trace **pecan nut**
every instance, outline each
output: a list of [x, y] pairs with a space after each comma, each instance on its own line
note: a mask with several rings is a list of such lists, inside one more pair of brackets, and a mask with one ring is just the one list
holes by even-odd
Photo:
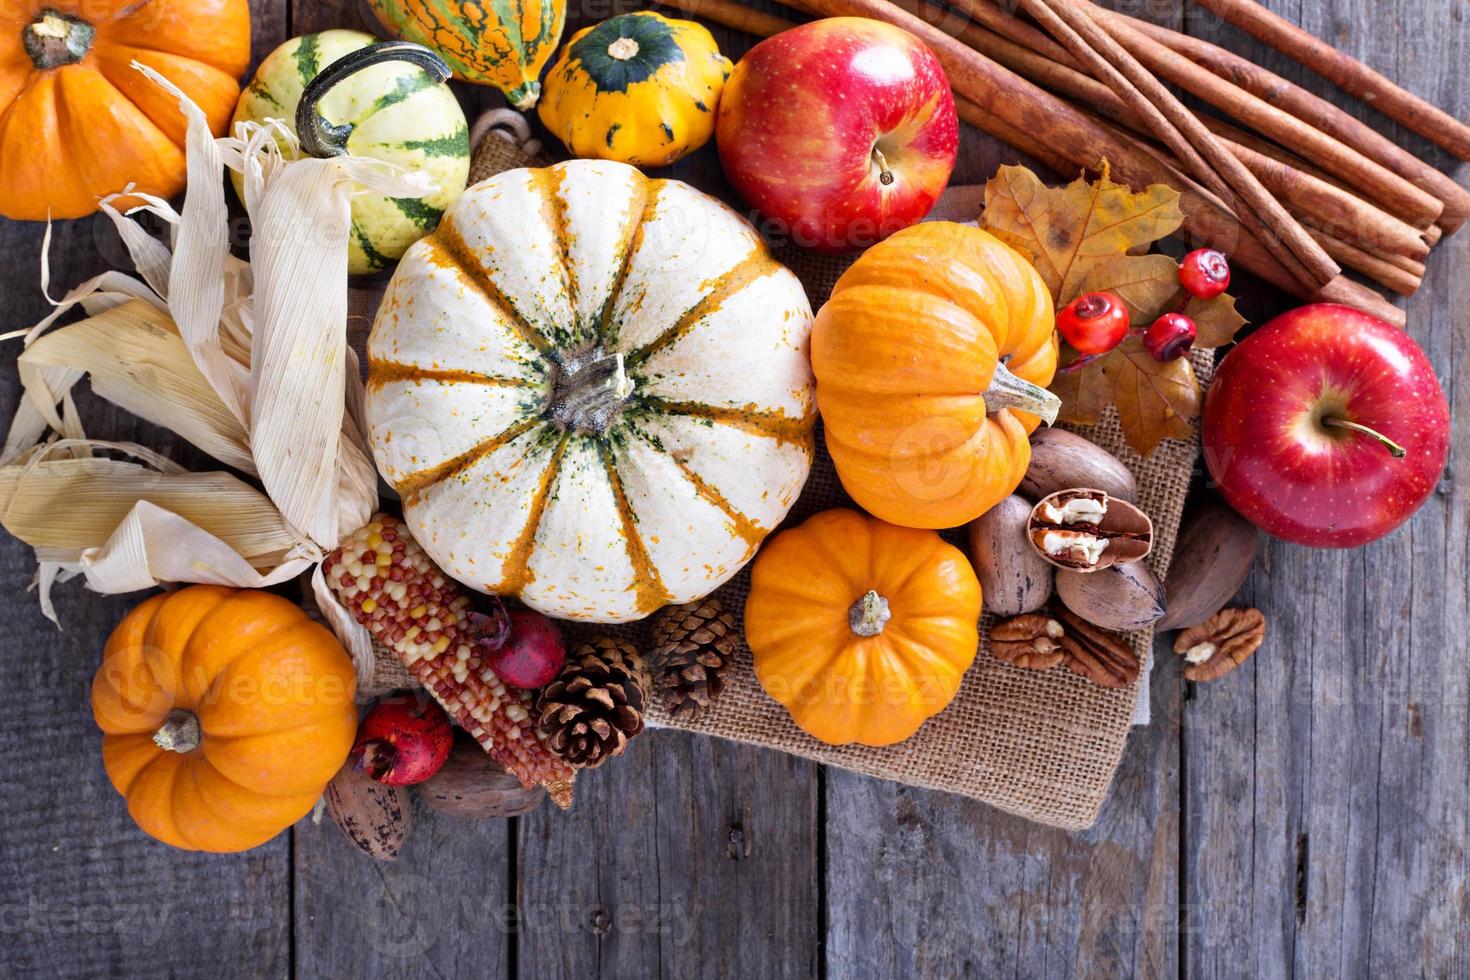
[[1181, 632], [1175, 640], [1174, 650], [1188, 662], [1183, 676], [1189, 681], [1210, 681], [1226, 675], [1249, 659], [1263, 643], [1266, 629], [1266, 622], [1260, 610], [1249, 609], [1223, 609], [1201, 624]]
[[1062, 623], [1064, 634], [1060, 642], [1066, 657], [1065, 663], [1068, 669], [1102, 687], [1114, 689], [1126, 688], [1139, 678], [1141, 670], [1140, 661], [1132, 646], [1124, 636], [1101, 628], [1083, 619], [1064, 607], [1056, 611], [1056, 618]]
[[1092, 572], [1118, 564], [1138, 561], [1150, 552], [1152, 544], [1152, 523], [1144, 512], [1129, 502], [1112, 497], [1102, 489], [1076, 488], [1051, 493], [1035, 505], [1028, 520], [1027, 536], [1035, 550], [1045, 561], [1064, 569]]
[[1062, 624], [1044, 613], [1034, 613], [1019, 616], [994, 624], [990, 632], [990, 650], [996, 658], [1018, 667], [1039, 670], [1051, 669], [1066, 659], [1061, 644], [1064, 632]]

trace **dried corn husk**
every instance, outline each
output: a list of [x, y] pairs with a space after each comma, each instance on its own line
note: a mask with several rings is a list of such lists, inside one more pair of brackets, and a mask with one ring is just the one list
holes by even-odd
[[[117, 227], [139, 275], [106, 272], [69, 291], [46, 319], [25, 331], [18, 368], [24, 392], [0, 456], [0, 524], [37, 551], [41, 606], [54, 621], [50, 585], [80, 574], [98, 592], [126, 592], [166, 582], [202, 582], [259, 588], [306, 572], [370, 517], [377, 503], [377, 477], [363, 437], [361, 379], [346, 339], [347, 293], [346, 268], [351, 196], [363, 188], [396, 196], [421, 196], [433, 189], [426, 177], [355, 157], [288, 160], [280, 150], [293, 139], [279, 124], [242, 124], [233, 136], [214, 139], [200, 110], [167, 80], [135, 62], [134, 67], [177, 98], [187, 121], [188, 191], [181, 213], [162, 199], [134, 194], [143, 204], [124, 215], [107, 198], [101, 207]], [[84, 375], [99, 396], [183, 438], [223, 464], [262, 483], [264, 492], [229, 472], [191, 473], [143, 446], [88, 439], [70, 393]], [[241, 171], [253, 230], [248, 264], [230, 253], [222, 169]], [[312, 580], [323, 614], [349, 642], [361, 674], [372, 671], [370, 643], [326, 590], [318, 568]], [[170, 225], [172, 248], [152, 238], [133, 218], [141, 209]], [[79, 304], [89, 318], [54, 329], [60, 316]], [[50, 297], [49, 228], [43, 249], [42, 287]]]

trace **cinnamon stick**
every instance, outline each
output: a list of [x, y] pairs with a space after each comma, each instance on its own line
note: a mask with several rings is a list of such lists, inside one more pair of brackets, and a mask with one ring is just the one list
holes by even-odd
[[1289, 273], [1310, 288], [1320, 288], [1340, 274], [1341, 269], [1243, 165], [1235, 159], [1178, 99], [1082, 8], [1078, 0], [1021, 0], [1021, 5], [1101, 81], [1112, 87], [1199, 181], [1223, 199]]
[[1422, 285], [1422, 275], [1416, 275], [1316, 228], [1308, 228], [1309, 232], [1328, 254], [1346, 266], [1362, 272], [1399, 295], [1412, 296]]
[[[1333, 229], [1357, 246], [1418, 257], [1427, 255], [1429, 247], [1415, 228], [1335, 185], [1236, 141], [1250, 138], [1229, 127], [1207, 117], [1201, 119], [1224, 144], [1298, 220]], [[976, 23], [964, 23], [925, 0], [892, 0], [895, 4], [931, 23], [1033, 82], [1091, 108], [1136, 131], [1144, 128], [1126, 104], [1105, 84], [1001, 36]], [[1371, 272], [1350, 264], [1357, 272]]]
[[711, 20], [737, 31], [758, 37], [765, 38], [797, 26], [795, 23], [775, 15], [757, 10], [737, 0], [657, 0], [658, 4]]
[[1251, 0], [1200, 0], [1202, 6], [1266, 44], [1327, 79], [1349, 94], [1371, 105], [1385, 115], [1463, 160], [1470, 160], [1470, 126], [1393, 83], [1369, 67]]
[[1107, 17], [1090, 4], [1089, 9], [1098, 11], [1109, 32], [1144, 65], [1161, 78], [1176, 85], [1338, 177], [1359, 194], [1418, 227], [1426, 227], [1439, 220], [1445, 206], [1438, 198], [1350, 147], [1288, 113], [1226, 81], [1141, 32], [1127, 18]]
[[[957, 111], [962, 120], [1018, 149], [1059, 174], [1074, 173], [1107, 159], [1118, 180], [1138, 188], [1153, 183], [1170, 184], [1181, 191], [1181, 208], [1185, 214], [1184, 233], [1192, 245], [1218, 247], [1231, 255], [1233, 265], [1302, 299], [1346, 304], [1402, 326], [1405, 314], [1369, 288], [1340, 276], [1316, 293], [1307, 290], [1290, 277], [1227, 209], [1153, 154], [1086, 113], [1019, 78], [916, 17], [882, 0], [797, 0], [790, 5], [814, 16], [859, 16], [895, 24], [923, 40], [939, 58], [955, 90]], [[662, 0], [669, 6], [722, 23], [734, 0]]]
[[[1129, 18], [1129, 22], [1138, 30], [1209, 71], [1325, 133], [1426, 190], [1445, 204], [1440, 221], [1451, 232], [1461, 227], [1470, 216], [1470, 192], [1442, 172], [1401, 147], [1343, 109], [1246, 58], [1204, 40], [1145, 20]], [[1109, 11], [1108, 18], [1125, 16]]]

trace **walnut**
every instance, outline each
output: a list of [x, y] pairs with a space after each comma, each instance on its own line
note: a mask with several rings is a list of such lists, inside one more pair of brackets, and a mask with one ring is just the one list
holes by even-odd
[[1140, 662], [1129, 641], [1120, 634], [1109, 631], [1088, 622], [1069, 610], [1063, 608], [1057, 610], [1056, 615], [1064, 627], [1064, 635], [1061, 641], [1068, 669], [1102, 687], [1109, 688], [1125, 688], [1138, 679], [1141, 671]]
[[1263, 643], [1266, 627], [1264, 616], [1259, 610], [1251, 609], [1222, 609], [1203, 623], [1181, 632], [1175, 640], [1174, 649], [1188, 663], [1183, 676], [1189, 681], [1210, 681], [1226, 675], [1249, 659]]
[[1041, 612], [1019, 616], [995, 624], [990, 631], [990, 650], [996, 658], [1019, 667], [1038, 670], [1049, 670], [1061, 663], [1065, 657], [1060, 644], [1064, 631], [1061, 623]]
[[1046, 670], [1064, 664], [1071, 671], [1103, 687], [1112, 688], [1126, 687], [1139, 677], [1140, 663], [1128, 641], [1120, 635], [1094, 626], [1067, 610], [1060, 609], [1052, 615], [1041, 613], [1023, 615], [995, 624], [990, 632], [990, 645], [993, 656], [1024, 669]]

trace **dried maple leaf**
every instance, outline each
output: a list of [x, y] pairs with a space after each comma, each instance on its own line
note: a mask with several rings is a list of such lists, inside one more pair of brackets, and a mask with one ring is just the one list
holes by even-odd
[[[1138, 193], [1111, 181], [1105, 162], [1096, 181], [1080, 178], [1063, 187], [1048, 188], [1030, 171], [1020, 166], [1003, 166], [986, 186], [983, 225], [989, 232], [1030, 255], [1059, 308], [1085, 292], [1108, 291], [1121, 298], [1135, 327], [1145, 327], [1165, 312], [1177, 310], [1185, 295], [1180, 286], [1176, 261], [1165, 255], [1148, 253], [1153, 242], [1176, 231], [1182, 222], [1178, 193], [1165, 185], [1153, 185]], [[1050, 388], [1063, 399], [1059, 420], [1080, 425], [1096, 424], [1109, 404], [1116, 404], [1126, 438], [1141, 455], [1148, 455], [1164, 438], [1189, 438], [1201, 404], [1201, 392], [1188, 357], [1160, 364], [1148, 354], [1139, 337], [1131, 336], [1118, 348], [1075, 371], [1058, 374]], [[1213, 348], [1229, 342], [1244, 323], [1229, 295], [1206, 301], [1191, 299], [1183, 311], [1197, 322], [1197, 348]], [[1063, 366], [1077, 359], [1075, 352], [1064, 349]]]
[[1192, 420], [1198, 415], [1201, 399], [1200, 388], [1189, 359], [1184, 357], [1160, 363], [1150, 355], [1137, 336], [1127, 338], [1102, 363], [1103, 375], [1111, 384], [1113, 398], [1125, 437], [1139, 455], [1148, 456], [1164, 438], [1186, 439], [1192, 436]]
[[1192, 298], [1183, 313], [1193, 319], [1197, 328], [1196, 348], [1205, 349], [1220, 347], [1231, 342], [1236, 334], [1247, 321], [1236, 311], [1234, 298], [1228, 295], [1223, 295], [1207, 301]]
[[1034, 264], [1060, 305], [1078, 295], [1077, 288], [1095, 263], [1147, 245], [1174, 232], [1182, 223], [1178, 192], [1164, 185], [1151, 185], [1139, 194], [1110, 180], [1105, 162], [1096, 182], [1081, 177], [1062, 188], [1048, 188], [1028, 168], [1004, 165], [986, 185], [984, 219], [986, 230], [1032, 256]]
[[[1103, 373], [1103, 359], [1097, 359], [1076, 370], [1066, 373], [1057, 373], [1049, 389], [1063, 401], [1056, 421], [1077, 425], [1094, 425], [1099, 421], [1103, 412], [1111, 401], [1111, 385]], [[1069, 348], [1064, 348], [1061, 366], [1065, 367], [1079, 356]]]

